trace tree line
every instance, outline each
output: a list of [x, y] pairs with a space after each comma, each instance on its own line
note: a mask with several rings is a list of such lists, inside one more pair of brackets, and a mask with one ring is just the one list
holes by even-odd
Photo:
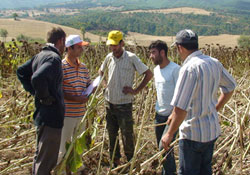
[[88, 31], [99, 34], [106, 34], [107, 31], [114, 29], [122, 30], [125, 33], [129, 31], [152, 35], [163, 36], [167, 35], [171, 36], [176, 34], [176, 32], [184, 28], [189, 28], [195, 31], [200, 35], [208, 35], [229, 34], [250, 35], [250, 19], [244, 16], [240, 18], [237, 16], [228, 16], [218, 15], [214, 13], [210, 15], [183, 14], [177, 13], [166, 14], [154, 13], [148, 13], [144, 12], [140, 13], [132, 13], [126, 14], [117, 12], [91, 11], [86, 11], [75, 15], [43, 15], [37, 18], [39, 20], [48, 21], [50, 22], [68, 26], [79, 29], [83, 27]]

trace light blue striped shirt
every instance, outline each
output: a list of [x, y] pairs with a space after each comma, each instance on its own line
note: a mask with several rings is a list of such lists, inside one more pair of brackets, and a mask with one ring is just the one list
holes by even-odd
[[230, 75], [220, 62], [216, 59], [206, 55], [203, 55], [201, 51], [196, 51], [189, 55], [185, 60], [180, 70], [173, 98], [170, 104], [187, 111], [187, 115], [184, 121], [180, 126], [179, 131], [180, 139], [188, 139], [194, 141], [203, 142], [207, 142], [215, 139], [221, 134], [218, 116], [216, 109], [217, 100], [218, 98], [217, 93], [219, 88], [222, 92], [226, 93], [230, 92], [235, 89], [236, 83], [232, 76]]

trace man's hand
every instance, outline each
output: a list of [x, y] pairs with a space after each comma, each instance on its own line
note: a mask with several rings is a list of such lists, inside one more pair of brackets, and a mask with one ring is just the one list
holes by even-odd
[[69, 93], [64, 92], [64, 99], [71, 101], [72, 101], [80, 103], [85, 103], [88, 101], [88, 97], [89, 96], [85, 95], [76, 96]]
[[173, 138], [173, 136], [168, 134], [167, 132], [161, 139], [162, 145], [163, 147], [167, 152], [170, 148], [170, 144]]
[[87, 103], [88, 99], [89, 99], [87, 95], [80, 95], [82, 96], [78, 96], [78, 100], [76, 101], [79, 101], [81, 103]]
[[55, 100], [55, 98], [51, 96], [48, 97], [40, 99], [40, 103], [44, 105], [52, 105], [52, 104]]
[[181, 124], [185, 118], [188, 112], [178, 107], [174, 107], [174, 108], [167, 122], [167, 123], [169, 126], [168, 130], [165, 135], [161, 138], [162, 146], [163, 146], [165, 150], [169, 150], [170, 146], [170, 144], [172, 141], [174, 134], [178, 129]]
[[134, 95], [138, 94], [137, 93], [136, 90], [135, 90], [131, 87], [125, 86], [123, 89], [123, 91], [121, 91], [125, 94], [129, 94], [127, 93]]
[[94, 88], [92, 92], [92, 94], [94, 94], [97, 88], [97, 86], [95, 87]]

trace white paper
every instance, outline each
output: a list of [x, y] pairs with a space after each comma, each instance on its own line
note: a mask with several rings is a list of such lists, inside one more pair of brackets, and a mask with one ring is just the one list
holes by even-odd
[[96, 78], [95, 79], [87, 88], [82, 94], [82, 95], [86, 95], [89, 96], [93, 91], [93, 89], [99, 85], [101, 80], [101, 76], [99, 76]]

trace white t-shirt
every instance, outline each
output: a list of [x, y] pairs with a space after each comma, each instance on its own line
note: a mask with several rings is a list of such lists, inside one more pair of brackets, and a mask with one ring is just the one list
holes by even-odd
[[154, 69], [154, 77], [155, 85], [157, 93], [157, 100], [155, 108], [157, 113], [160, 115], [166, 116], [171, 114], [173, 108], [170, 104], [171, 101], [173, 96], [175, 87], [178, 77], [180, 66], [175, 63], [171, 61], [170, 62], [168, 65], [161, 69], [159, 65], [157, 65]]

